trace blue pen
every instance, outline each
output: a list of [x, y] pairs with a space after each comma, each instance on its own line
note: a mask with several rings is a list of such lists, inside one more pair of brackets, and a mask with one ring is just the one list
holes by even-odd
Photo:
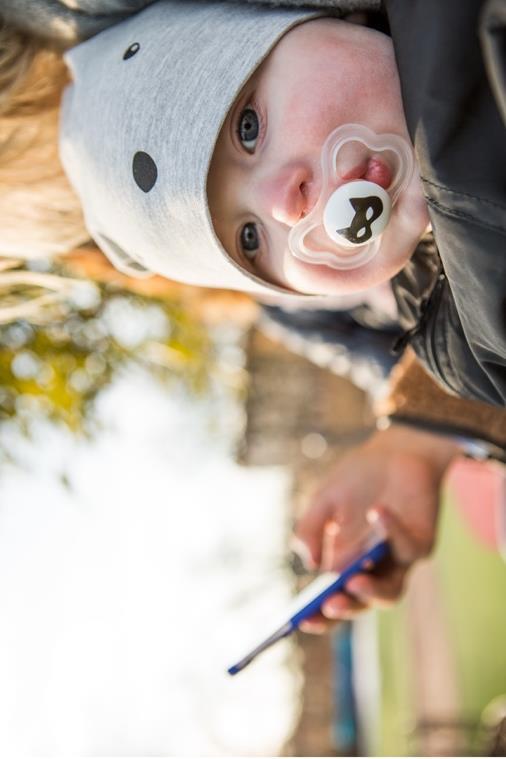
[[357, 558], [346, 566], [340, 573], [332, 572], [326, 572], [304, 588], [297, 598], [299, 602], [297, 611], [290, 617], [288, 621], [236, 663], [227, 669], [229, 675], [234, 675], [241, 671], [259, 654], [264, 651], [278, 641], [294, 632], [302, 621], [310, 617], [320, 610], [322, 604], [330, 596], [344, 589], [345, 585], [352, 576], [364, 572], [371, 571], [376, 565], [389, 556], [390, 551], [388, 543], [383, 539], [371, 545]]

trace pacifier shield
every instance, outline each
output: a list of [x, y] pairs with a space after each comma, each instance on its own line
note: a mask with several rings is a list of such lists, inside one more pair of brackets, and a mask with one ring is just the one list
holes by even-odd
[[394, 220], [397, 228], [407, 226], [405, 220], [398, 224], [401, 214], [398, 199], [411, 180], [414, 166], [413, 147], [403, 138], [394, 134], [376, 134], [364, 125], [346, 124], [334, 130], [323, 144], [321, 154], [321, 188], [319, 198], [310, 213], [302, 217], [289, 232], [288, 245], [293, 256], [306, 263], [327, 266], [337, 269], [355, 269], [371, 261], [381, 247], [381, 237], [387, 226]]
[[352, 248], [370, 243], [382, 234], [388, 223], [392, 207], [389, 195], [381, 186], [366, 180], [358, 180], [349, 182], [338, 187], [328, 199], [323, 212], [323, 225], [329, 238], [339, 245]]

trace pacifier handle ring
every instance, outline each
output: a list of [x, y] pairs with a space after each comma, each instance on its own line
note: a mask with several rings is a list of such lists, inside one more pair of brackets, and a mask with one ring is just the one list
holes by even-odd
[[[362, 141], [367, 148], [377, 153], [389, 151], [394, 152], [399, 158], [400, 166], [396, 172], [394, 179], [388, 190], [392, 197], [392, 205], [394, 205], [402, 189], [408, 184], [412, 177], [414, 168], [414, 161], [411, 153], [406, 148], [404, 139], [394, 134], [384, 134], [378, 135], [362, 124], [347, 124], [336, 129], [332, 134], [333, 139], [330, 147], [328, 139], [324, 146], [322, 155], [323, 173], [325, 182], [329, 180], [328, 167], [332, 167], [331, 171], [336, 175], [337, 155], [344, 145], [350, 142]], [[373, 144], [381, 138], [380, 145]], [[337, 138], [337, 142], [333, 141]]]

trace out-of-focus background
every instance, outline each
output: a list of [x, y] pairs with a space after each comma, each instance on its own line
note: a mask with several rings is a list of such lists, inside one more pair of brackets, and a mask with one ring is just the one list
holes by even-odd
[[314, 485], [340, 454], [369, 435], [374, 423], [359, 364], [348, 365], [345, 352], [328, 360], [317, 350], [303, 355], [247, 296], [187, 288], [157, 278], [136, 281], [112, 271], [97, 251], [80, 249], [63, 262], [2, 260], [0, 281], [0, 755], [169, 756], [504, 755], [506, 744], [506, 577], [498, 479], [482, 465], [463, 462], [451, 472], [445, 493], [437, 553], [413, 572], [405, 600], [393, 610], [369, 614], [323, 638], [300, 634], [278, 644], [233, 679], [224, 670], [262, 635], [306, 578], [290, 549], [291, 528]]

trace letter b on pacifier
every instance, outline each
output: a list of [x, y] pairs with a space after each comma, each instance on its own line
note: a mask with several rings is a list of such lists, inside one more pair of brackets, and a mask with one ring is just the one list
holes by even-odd
[[391, 207], [391, 201], [387, 192], [377, 184], [364, 180], [359, 180], [346, 183], [337, 188], [328, 200], [323, 215], [323, 225], [328, 236], [335, 242], [342, 245], [353, 247], [363, 245], [373, 240], [383, 233], [390, 217]]

